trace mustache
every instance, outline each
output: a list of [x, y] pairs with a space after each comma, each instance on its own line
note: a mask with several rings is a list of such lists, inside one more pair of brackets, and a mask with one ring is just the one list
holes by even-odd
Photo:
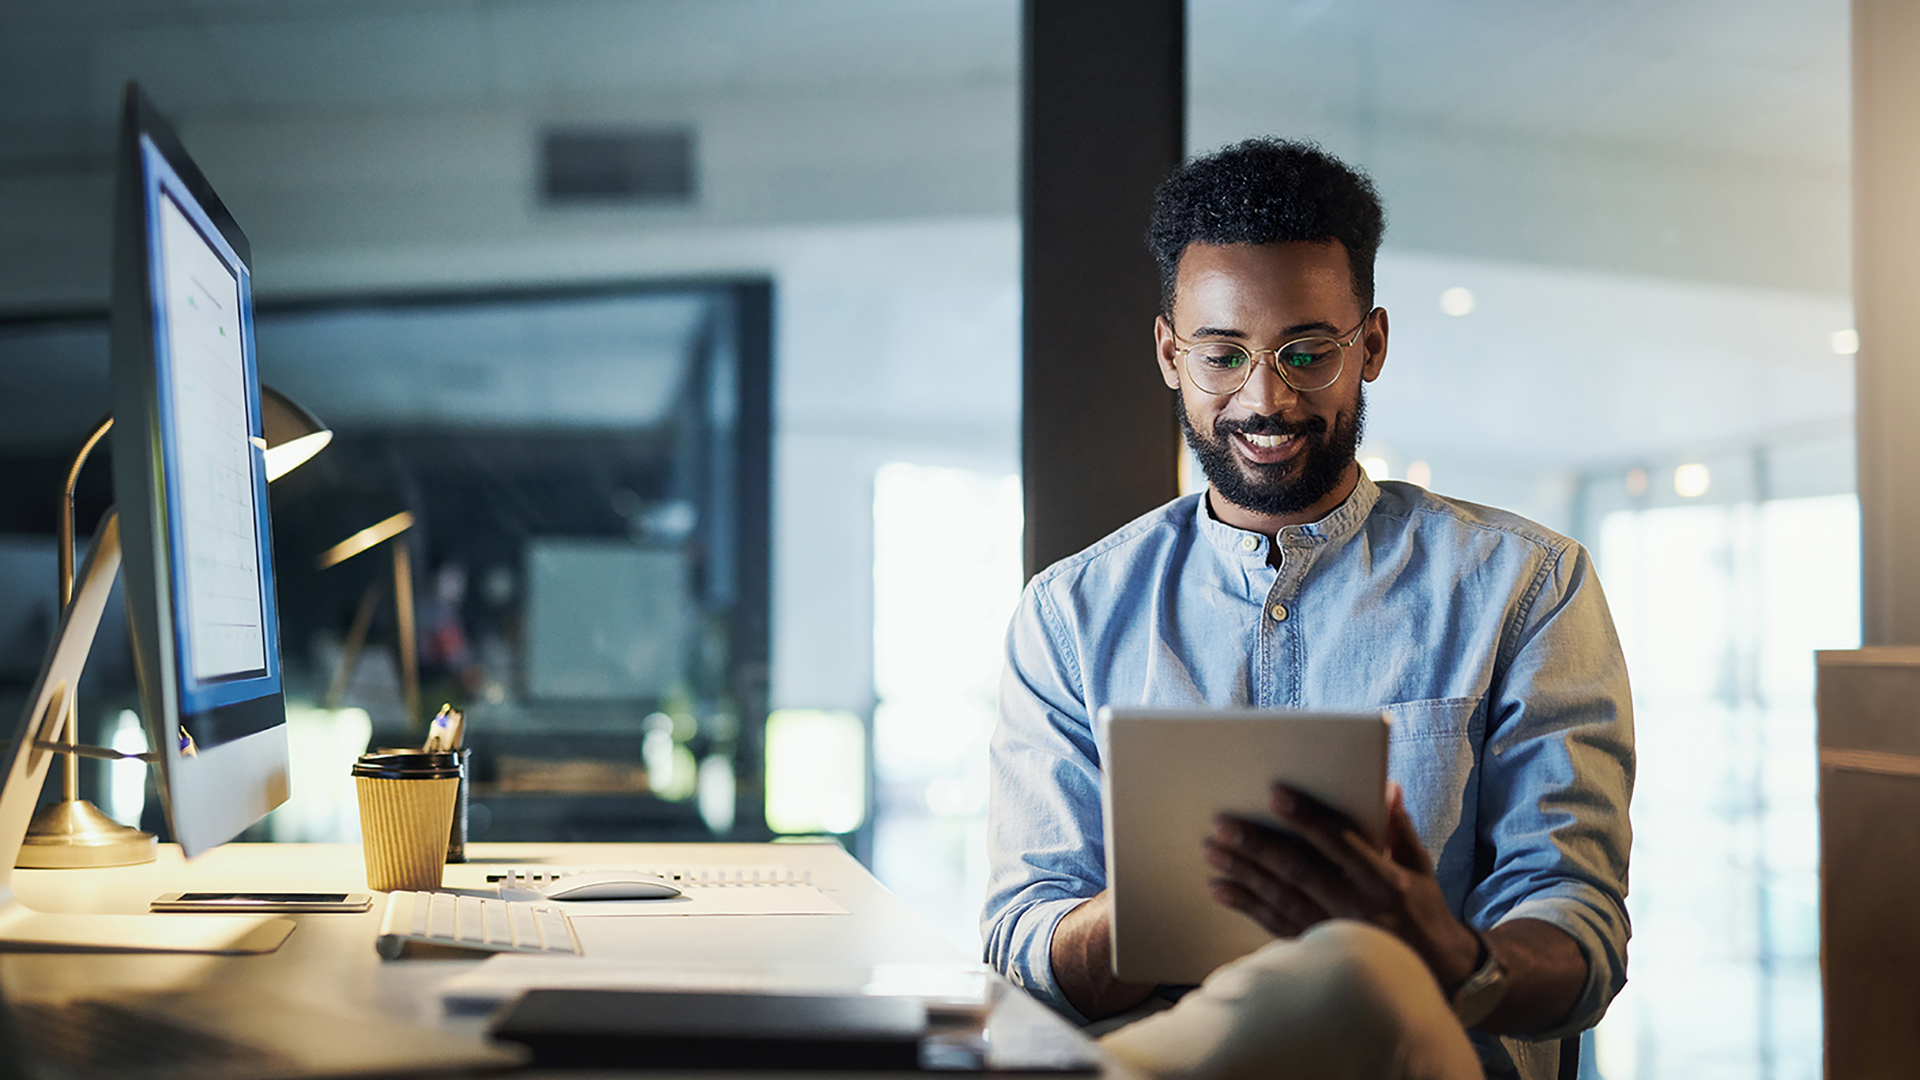
[[1328, 426], [1324, 418], [1315, 416], [1299, 421], [1287, 421], [1278, 416], [1257, 415], [1233, 420], [1223, 419], [1216, 420], [1213, 426], [1216, 439], [1235, 433], [1268, 436], [1303, 436], [1316, 437], [1324, 436]]

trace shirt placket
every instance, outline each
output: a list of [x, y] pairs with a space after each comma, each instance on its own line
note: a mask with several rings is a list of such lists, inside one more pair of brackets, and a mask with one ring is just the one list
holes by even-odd
[[1292, 527], [1282, 530], [1277, 540], [1280, 556], [1277, 572], [1265, 594], [1260, 619], [1264, 662], [1259, 694], [1261, 706], [1269, 708], [1299, 708], [1302, 704], [1301, 677], [1304, 661], [1304, 642], [1300, 634], [1300, 623], [1297, 600], [1300, 584], [1311, 558], [1311, 547], [1308, 539]]
[[[1243, 600], [1251, 608], [1264, 612], [1264, 597], [1270, 593], [1277, 572], [1268, 562], [1268, 540], [1258, 534], [1246, 532], [1240, 534], [1237, 543]], [[1256, 615], [1253, 622], [1254, 637], [1248, 644], [1248, 707], [1268, 707], [1269, 689], [1273, 682], [1272, 673], [1276, 661], [1273, 636], [1264, 615]]]

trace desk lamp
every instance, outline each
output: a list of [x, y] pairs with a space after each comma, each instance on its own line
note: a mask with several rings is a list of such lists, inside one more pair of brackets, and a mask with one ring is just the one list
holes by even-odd
[[[359, 531], [318, 555], [316, 568], [326, 570], [390, 540], [395, 541], [391, 549], [397, 635], [406, 723], [410, 726], [420, 718], [417, 638], [410, 547], [401, 535], [414, 525], [413, 515], [403, 509]], [[381, 585], [377, 578], [363, 595], [325, 701], [326, 709], [338, 708], [364, 648]]]
[[[117, 823], [78, 794], [78, 758], [85, 757], [109, 760], [138, 759], [152, 763], [158, 759], [153, 753], [133, 754], [77, 743], [77, 696], [67, 695], [62, 737], [50, 749], [64, 756], [63, 799], [34, 813], [15, 865], [24, 868], [75, 868], [129, 865], [155, 860], [157, 845], [155, 835]], [[261, 428], [267, 481], [276, 480], [312, 457], [329, 443], [333, 433], [309, 412], [270, 387], [261, 386]], [[57, 554], [60, 609], [64, 614], [73, 602], [74, 576], [73, 512], [77, 482], [90, 453], [113, 426], [110, 415], [99, 422], [84, 442], [69, 468], [57, 520]], [[102, 521], [102, 535], [109, 522]]]

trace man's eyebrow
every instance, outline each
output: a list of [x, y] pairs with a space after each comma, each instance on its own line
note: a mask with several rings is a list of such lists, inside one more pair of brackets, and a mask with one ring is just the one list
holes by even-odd
[[[1290, 325], [1281, 332], [1287, 340], [1304, 334], [1317, 333], [1336, 334], [1341, 331], [1326, 320]], [[1195, 338], [1207, 337], [1246, 340], [1249, 336], [1243, 331], [1232, 328], [1201, 326], [1195, 330], [1191, 336]]]

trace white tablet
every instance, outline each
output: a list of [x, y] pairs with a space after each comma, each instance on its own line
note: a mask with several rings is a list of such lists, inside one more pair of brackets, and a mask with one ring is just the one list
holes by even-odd
[[1212, 900], [1206, 883], [1215, 875], [1204, 859], [1202, 844], [1219, 812], [1273, 823], [1268, 794], [1275, 781], [1294, 787], [1351, 818], [1362, 833], [1377, 841], [1385, 837], [1388, 721], [1386, 713], [1313, 713], [1278, 710], [1161, 710], [1104, 707], [1095, 718], [1101, 757], [1107, 880], [1113, 903], [1112, 932], [1114, 970], [1124, 980], [1162, 984], [1195, 984], [1220, 965], [1259, 948], [1274, 938], [1253, 920]]

